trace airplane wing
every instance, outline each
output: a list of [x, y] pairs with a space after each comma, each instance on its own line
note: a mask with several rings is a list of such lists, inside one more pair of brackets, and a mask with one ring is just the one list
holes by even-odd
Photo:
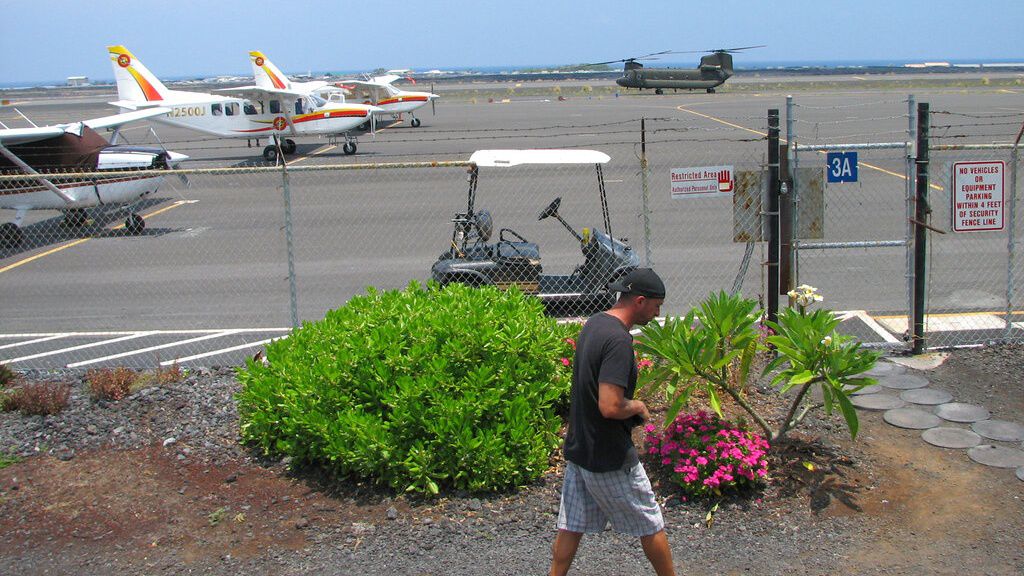
[[383, 75], [371, 78], [371, 82], [379, 84], [390, 84], [403, 77], [396, 75], [392, 74]]
[[158, 107], [87, 120], [80, 122], [52, 126], [12, 129], [0, 129], [0, 145], [14, 145], [44, 140], [58, 137], [66, 133], [81, 135], [81, 126], [84, 125], [95, 130], [123, 125], [123, 124], [169, 113], [170, 108]]
[[86, 126], [95, 130], [120, 126], [124, 124], [170, 113], [171, 109], [166, 107], [155, 107], [130, 112], [117, 114], [83, 121]]
[[384, 97], [391, 95], [387, 85], [383, 85], [379, 83], [371, 81], [350, 80], [346, 80], [337, 83], [338, 87], [348, 91], [355, 95], [368, 95], [373, 101], [377, 101]]
[[64, 128], [56, 126], [49, 126], [47, 127], [41, 127], [14, 129], [0, 129], [0, 145], [13, 145], [49, 139], [63, 135], [65, 132]]
[[308, 95], [302, 91], [267, 88], [256, 86], [242, 86], [240, 87], [226, 88], [214, 90], [220, 92], [236, 97], [250, 99], [260, 99], [269, 96], [277, 96], [292, 101]]

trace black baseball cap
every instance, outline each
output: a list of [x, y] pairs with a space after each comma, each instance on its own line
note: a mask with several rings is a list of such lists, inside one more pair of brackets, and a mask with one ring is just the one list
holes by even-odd
[[609, 289], [618, 292], [641, 295], [650, 298], [657, 298], [664, 299], [666, 293], [665, 286], [660, 277], [650, 268], [636, 268], [625, 275], [615, 282], [609, 284]]

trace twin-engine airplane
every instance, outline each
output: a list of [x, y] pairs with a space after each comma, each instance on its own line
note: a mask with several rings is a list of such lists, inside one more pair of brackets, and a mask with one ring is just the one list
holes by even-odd
[[[167, 88], [124, 46], [109, 46], [108, 50], [117, 83], [119, 100], [110, 104], [129, 110], [158, 106], [170, 108], [168, 115], [154, 118], [158, 122], [190, 129], [219, 137], [255, 139], [267, 137], [272, 143], [263, 150], [263, 157], [270, 162], [277, 161], [279, 147], [285, 155], [295, 152], [295, 142], [286, 136], [319, 135], [344, 138], [344, 154], [354, 154], [357, 149], [356, 138], [349, 134], [350, 130], [372, 119], [378, 109], [368, 105], [328, 102], [305, 88], [295, 89], [278, 70], [278, 83], [267, 87], [258, 85], [218, 90], [231, 96], [172, 90]], [[264, 57], [253, 58], [254, 68], [264, 69], [267, 64]]]
[[[135, 146], [111, 145], [96, 131], [107, 128], [118, 128], [125, 123], [165, 115], [170, 109], [158, 107], [140, 111], [120, 114], [73, 123], [50, 126], [0, 130], [0, 173], [25, 175], [17, 179], [0, 181], [0, 208], [15, 210], [14, 221], [0, 225], [0, 246], [7, 249], [20, 247], [25, 236], [20, 226], [26, 212], [35, 209], [55, 209], [64, 211], [65, 224], [82, 227], [86, 220], [86, 208], [111, 205], [130, 206], [146, 195], [155, 192], [164, 179], [163, 174], [134, 176], [127, 171], [171, 169], [188, 156], [160, 149]], [[138, 234], [145, 228], [145, 220], [131, 211], [124, 224], [129, 233]], [[61, 177], [60, 173], [112, 172], [108, 177]]]
[[411, 118], [410, 125], [417, 128], [422, 122], [414, 116], [414, 111], [424, 106], [428, 103], [433, 103], [439, 96], [430, 92], [408, 91], [397, 88], [393, 84], [400, 76], [390, 74], [371, 78], [367, 81], [349, 80], [336, 84], [336, 88], [327, 88], [319, 93], [331, 101], [338, 100], [337, 88], [346, 91], [357, 99], [362, 98], [364, 103], [375, 106], [382, 111], [374, 113], [379, 116], [390, 115], [397, 120], [402, 114], [407, 112]]

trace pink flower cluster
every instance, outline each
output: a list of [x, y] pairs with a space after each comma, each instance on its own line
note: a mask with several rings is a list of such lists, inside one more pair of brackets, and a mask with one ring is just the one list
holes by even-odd
[[754, 486], [767, 476], [767, 458], [768, 442], [756, 434], [742, 429], [712, 413], [702, 411], [692, 414], [682, 414], [664, 431], [659, 434], [657, 427], [652, 424], [645, 426], [647, 453], [653, 458], [660, 458], [660, 464], [670, 468], [677, 483], [687, 492], [694, 495], [720, 495], [725, 491]]

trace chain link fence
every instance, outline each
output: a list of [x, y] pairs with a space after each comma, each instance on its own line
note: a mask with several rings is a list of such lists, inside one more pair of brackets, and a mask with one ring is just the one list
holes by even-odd
[[[112, 205], [69, 212], [29, 211], [19, 223], [21, 246], [0, 248], [0, 288], [5, 295], [0, 316], [0, 360], [19, 368], [88, 365], [100, 361], [151, 364], [186, 357], [201, 361], [212, 339], [221, 350], [237, 348], [236, 362], [266, 340], [286, 335], [295, 324], [318, 319], [368, 288], [393, 289], [439, 277], [437, 262], [486, 256], [519, 272], [498, 282], [548, 294], [563, 279], [597, 274], [603, 283], [614, 278], [617, 260], [594, 260], [587, 247], [604, 233], [629, 245], [636, 264], [653, 266], [665, 280], [669, 294], [662, 313], [682, 315], [714, 291], [737, 292], [766, 304], [766, 265], [767, 116], [709, 115], [683, 105], [673, 117], [522, 129], [496, 142], [485, 134], [459, 135], [487, 142], [443, 142], [438, 145], [487, 148], [571, 147], [601, 150], [612, 158], [606, 163], [481, 167], [473, 183], [468, 160], [273, 167], [245, 167], [160, 172], [160, 185], [127, 210]], [[913, 100], [897, 98], [863, 103], [838, 94], [833, 105], [789, 104], [783, 136], [791, 150], [785, 172], [793, 173], [794, 229], [799, 231], [791, 251], [794, 283], [819, 286], [831, 309], [863, 312], [886, 335], [885, 344], [905, 348], [911, 296], [914, 109]], [[979, 118], [933, 110], [931, 226], [938, 231], [949, 227], [951, 164], [958, 161], [1001, 160], [1006, 165], [1006, 228], [997, 232], [931, 234], [928, 280], [928, 346], [949, 346], [1020, 337], [1022, 265], [1018, 247], [1023, 227], [1011, 209], [1019, 191], [1011, 131], [1020, 114], [994, 114]], [[825, 183], [825, 154], [839, 149], [859, 151], [858, 182]], [[710, 194], [681, 192], [672, 177], [696, 172], [729, 173]], [[11, 190], [20, 177], [0, 175], [0, 189]], [[143, 230], [131, 229], [130, 211], [145, 217]], [[967, 149], [964, 144], [994, 144], [996, 149]], [[945, 330], [943, 323], [955, 315], [958, 330]], [[77, 174], [74, 178], [93, 183], [101, 175]], [[13, 210], [0, 210], [1, 222], [14, 220]], [[549, 209], [558, 197], [557, 216]]]

